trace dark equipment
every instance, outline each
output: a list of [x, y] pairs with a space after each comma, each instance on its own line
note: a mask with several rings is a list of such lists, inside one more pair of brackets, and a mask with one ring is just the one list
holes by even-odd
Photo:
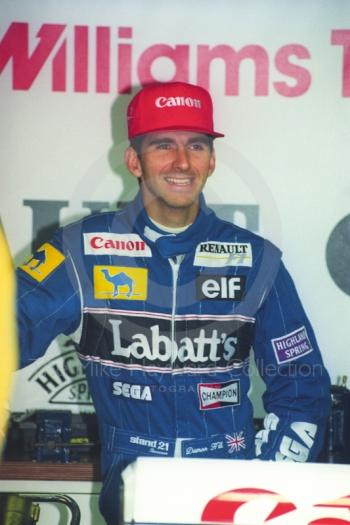
[[69, 443], [72, 434], [71, 413], [67, 411], [38, 411], [36, 416], [37, 422], [37, 441], [35, 445], [36, 449], [35, 459], [38, 461], [57, 461], [63, 463], [68, 463], [70, 459], [70, 452]]
[[322, 462], [345, 464], [350, 464], [350, 391], [346, 386], [346, 379], [344, 376], [342, 385], [332, 385], [331, 389], [332, 399], [332, 405], [325, 437], [325, 445], [319, 459]]
[[99, 448], [98, 427], [95, 413], [75, 414], [67, 410], [44, 410], [40, 409], [29, 413], [13, 413], [10, 419], [6, 442], [3, 453], [3, 461], [28, 461], [62, 463], [85, 463], [93, 461], [99, 454]]
[[80, 521], [81, 515], [79, 507], [75, 501], [69, 496], [61, 494], [52, 495], [50, 494], [20, 494], [0, 493], [0, 525], [35, 525], [39, 522], [40, 510], [38, 503], [43, 502], [51, 502], [63, 504], [70, 510], [71, 516], [70, 525], [80, 525]]

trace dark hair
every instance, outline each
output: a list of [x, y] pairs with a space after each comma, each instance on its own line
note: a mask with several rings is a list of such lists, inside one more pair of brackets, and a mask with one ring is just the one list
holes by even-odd
[[141, 153], [141, 148], [144, 135], [139, 135], [130, 139], [130, 147], [132, 147], [136, 152], [139, 156]]

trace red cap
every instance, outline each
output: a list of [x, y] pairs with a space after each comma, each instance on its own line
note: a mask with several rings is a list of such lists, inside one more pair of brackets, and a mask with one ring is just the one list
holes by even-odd
[[215, 132], [213, 128], [213, 106], [210, 94], [203, 87], [181, 82], [167, 82], [147, 85], [140, 90], [130, 102], [127, 110], [128, 132], [129, 139], [139, 135], [164, 130], [179, 130], [199, 132], [216, 137], [223, 137], [223, 134]]

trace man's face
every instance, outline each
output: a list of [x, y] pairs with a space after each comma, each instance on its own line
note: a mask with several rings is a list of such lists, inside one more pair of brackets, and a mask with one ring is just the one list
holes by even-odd
[[169, 214], [174, 214], [178, 216], [182, 213], [185, 221], [193, 221], [197, 213], [198, 207], [198, 196], [215, 167], [215, 155], [212, 149], [208, 138], [205, 134], [183, 131], [167, 131], [148, 134], [143, 138], [139, 155], [131, 148], [127, 149], [126, 162], [128, 167], [132, 174], [141, 180], [141, 189], [146, 207], [151, 217], [163, 224]]

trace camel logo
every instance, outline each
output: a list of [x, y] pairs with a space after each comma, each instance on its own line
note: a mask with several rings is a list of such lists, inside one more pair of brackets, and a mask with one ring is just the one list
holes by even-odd
[[32, 271], [37, 270], [40, 274], [39, 266], [45, 264], [46, 260], [46, 255], [45, 250], [40, 250], [42, 251], [38, 251], [33, 255], [31, 257], [25, 264], [28, 268], [28, 269]]
[[20, 268], [38, 282], [42, 282], [47, 277], [64, 261], [65, 257], [61, 252], [49, 243], [44, 243]]
[[94, 266], [94, 295], [96, 299], [133, 300], [145, 300], [147, 297], [147, 278], [148, 270], [144, 268], [140, 268], [113, 266]]

